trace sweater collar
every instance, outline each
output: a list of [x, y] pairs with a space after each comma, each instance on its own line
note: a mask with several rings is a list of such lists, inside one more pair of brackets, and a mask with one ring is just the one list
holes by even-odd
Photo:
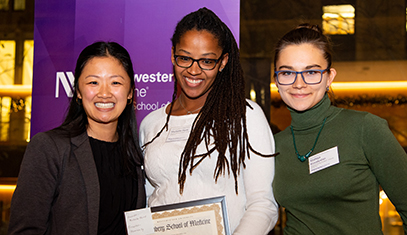
[[299, 130], [308, 129], [321, 125], [324, 119], [331, 114], [333, 110], [331, 108], [331, 102], [327, 94], [325, 94], [321, 101], [311, 108], [307, 110], [303, 111], [297, 111], [288, 106], [288, 108], [291, 114], [291, 124], [295, 130]]

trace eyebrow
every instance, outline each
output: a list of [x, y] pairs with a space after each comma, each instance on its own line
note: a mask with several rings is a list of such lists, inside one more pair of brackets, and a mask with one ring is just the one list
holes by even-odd
[[[200, 56], [205, 56], [214, 55], [216, 57], [217, 56], [216, 53], [212, 52], [208, 52], [208, 53], [203, 54]], [[191, 55], [191, 53], [185, 50], [181, 49], [179, 49], [179, 52], [183, 52], [189, 55]]]
[[[100, 78], [100, 76], [91, 74], [87, 76], [86, 75], [85, 79], [92, 78]], [[123, 79], [124, 80], [126, 79], [122, 76], [117, 74], [118, 75], [112, 75], [108, 78], [117, 78], [118, 77]]]
[[[305, 70], [307, 70], [315, 68], [322, 68], [321, 66], [317, 64], [312, 64], [314, 65], [309, 65], [305, 67]], [[291, 66], [285, 65], [283, 65], [278, 68], [279, 70], [284, 69], [294, 70], [295, 69]]]

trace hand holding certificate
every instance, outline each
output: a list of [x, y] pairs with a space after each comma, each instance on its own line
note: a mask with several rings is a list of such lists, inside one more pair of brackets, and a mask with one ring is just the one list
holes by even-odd
[[[128, 212], [125, 212], [127, 229], [129, 235], [165, 234], [169, 234], [173, 235], [178, 234], [211, 235], [230, 235], [230, 231], [227, 216], [225, 197], [219, 197], [181, 203], [180, 203], [151, 208], [151, 219], [147, 214], [150, 208]], [[154, 227], [148, 227], [152, 225]]]

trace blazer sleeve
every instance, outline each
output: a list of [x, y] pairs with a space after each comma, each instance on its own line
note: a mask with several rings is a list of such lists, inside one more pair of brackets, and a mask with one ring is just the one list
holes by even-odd
[[57, 147], [52, 137], [45, 133], [40, 133], [33, 137], [31, 141], [28, 145], [22, 161], [18, 178], [17, 186], [12, 198], [10, 220], [8, 234], [44, 234], [47, 229], [49, 221], [51, 206], [56, 193], [59, 177], [61, 173], [63, 154], [59, 152]]

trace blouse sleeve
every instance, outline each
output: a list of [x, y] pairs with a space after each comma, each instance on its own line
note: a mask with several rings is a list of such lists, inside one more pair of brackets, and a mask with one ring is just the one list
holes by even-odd
[[[278, 206], [273, 196], [272, 183], [274, 176], [274, 157], [262, 157], [250, 151], [250, 159], [245, 158], [246, 168], [243, 172], [244, 184], [246, 196], [246, 210], [238, 226], [234, 232], [235, 235], [242, 234], [242, 235], [253, 234], [267, 234], [276, 224], [278, 217]], [[249, 102], [253, 109], [248, 108], [246, 116], [249, 142], [255, 151], [264, 154], [273, 154], [275, 151], [274, 139], [268, 123], [261, 108], [255, 102]]]
[[[150, 123], [150, 119], [148, 114], [142, 121], [140, 125], [139, 132], [139, 143], [142, 148], [149, 140], [148, 140], [146, 135], [148, 134], [148, 127], [150, 127], [153, 125]], [[154, 191], [154, 187], [151, 183], [147, 175], [145, 183], [146, 197], [146, 204], [148, 207], [148, 200]], [[143, 153], [143, 158], [146, 150], [142, 149]]]
[[46, 134], [40, 133], [33, 137], [31, 141], [27, 146], [20, 169], [17, 186], [12, 198], [9, 228], [8, 234], [44, 234], [47, 230], [51, 207], [56, 190], [60, 167], [59, 154], [57, 148], [53, 140]]
[[405, 233], [407, 234], [407, 155], [390, 130], [386, 121], [376, 116], [370, 114], [365, 117], [363, 135], [363, 147], [372, 171], [388, 197], [395, 207], [402, 219]]

